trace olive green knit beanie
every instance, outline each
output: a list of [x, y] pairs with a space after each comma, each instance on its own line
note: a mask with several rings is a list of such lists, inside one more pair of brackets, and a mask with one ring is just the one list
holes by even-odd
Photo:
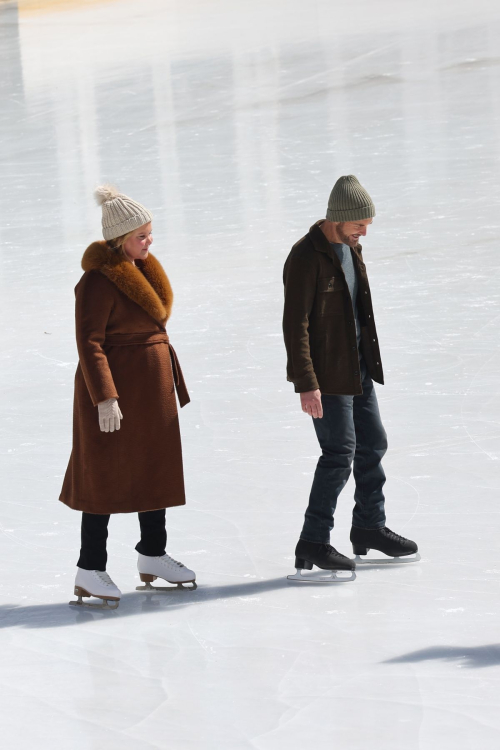
[[110, 185], [101, 185], [96, 188], [94, 194], [97, 202], [102, 208], [102, 228], [104, 240], [111, 240], [124, 235], [152, 221], [152, 214], [144, 206], [121, 193], [114, 187]]
[[341, 176], [335, 184], [330, 195], [326, 217], [328, 221], [337, 222], [341, 222], [356, 221], [375, 217], [375, 207], [367, 191], [362, 187], [355, 175]]

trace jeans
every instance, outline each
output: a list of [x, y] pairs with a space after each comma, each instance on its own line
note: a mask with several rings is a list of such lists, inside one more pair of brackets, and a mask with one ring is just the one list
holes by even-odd
[[353, 463], [355, 486], [353, 517], [353, 525], [362, 528], [377, 529], [385, 526], [385, 519], [383, 486], [386, 480], [381, 461], [387, 450], [387, 436], [381, 421], [374, 385], [362, 361], [361, 366], [363, 394], [355, 396], [322, 395], [323, 419], [312, 419], [322, 452], [317, 465], [303, 527], [300, 538], [310, 542], [329, 543], [338, 496], [348, 481]]
[[[109, 515], [88, 514], [84, 512], [82, 516], [81, 535], [81, 549], [77, 567], [84, 569], [105, 571], [107, 560], [106, 544], [108, 532]], [[167, 535], [165, 525], [165, 509], [138, 513], [141, 534], [141, 538], [135, 549], [141, 554], [148, 556], [161, 556], [165, 554]]]

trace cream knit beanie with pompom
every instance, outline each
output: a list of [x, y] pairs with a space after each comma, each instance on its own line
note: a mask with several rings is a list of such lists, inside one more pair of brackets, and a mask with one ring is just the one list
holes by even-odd
[[102, 206], [102, 228], [104, 240], [111, 240], [124, 235], [152, 221], [152, 215], [144, 206], [121, 193], [114, 187], [110, 185], [100, 185], [95, 190], [94, 195], [98, 204]]

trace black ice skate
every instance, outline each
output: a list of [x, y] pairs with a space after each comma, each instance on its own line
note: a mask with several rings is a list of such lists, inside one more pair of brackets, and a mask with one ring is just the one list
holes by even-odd
[[[377, 565], [382, 564], [398, 564], [416, 562], [421, 559], [416, 543], [393, 532], [386, 527], [375, 529], [365, 529], [352, 526], [350, 536], [356, 563], [371, 564]], [[388, 556], [387, 558], [363, 558], [359, 556], [366, 556], [371, 549], [376, 550]]]
[[[295, 562], [296, 574], [288, 576], [288, 580], [304, 582], [317, 582], [324, 583], [353, 581], [356, 577], [354, 561], [340, 553], [329, 544], [315, 543], [300, 539], [295, 549]], [[312, 570], [314, 565], [322, 570], [330, 571], [326, 574], [314, 573], [310, 575], [303, 575], [302, 570]]]

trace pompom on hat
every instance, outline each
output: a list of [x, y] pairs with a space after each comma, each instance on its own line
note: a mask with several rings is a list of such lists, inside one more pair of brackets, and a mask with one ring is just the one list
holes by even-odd
[[362, 187], [357, 178], [353, 175], [339, 177], [332, 190], [330, 196], [326, 215], [326, 219], [333, 222], [342, 222], [357, 221], [375, 217], [375, 208], [372, 200], [367, 191]]
[[152, 221], [152, 215], [144, 206], [121, 193], [114, 187], [110, 185], [101, 185], [96, 188], [94, 194], [96, 201], [102, 208], [102, 228], [104, 240], [111, 240], [124, 235]]

